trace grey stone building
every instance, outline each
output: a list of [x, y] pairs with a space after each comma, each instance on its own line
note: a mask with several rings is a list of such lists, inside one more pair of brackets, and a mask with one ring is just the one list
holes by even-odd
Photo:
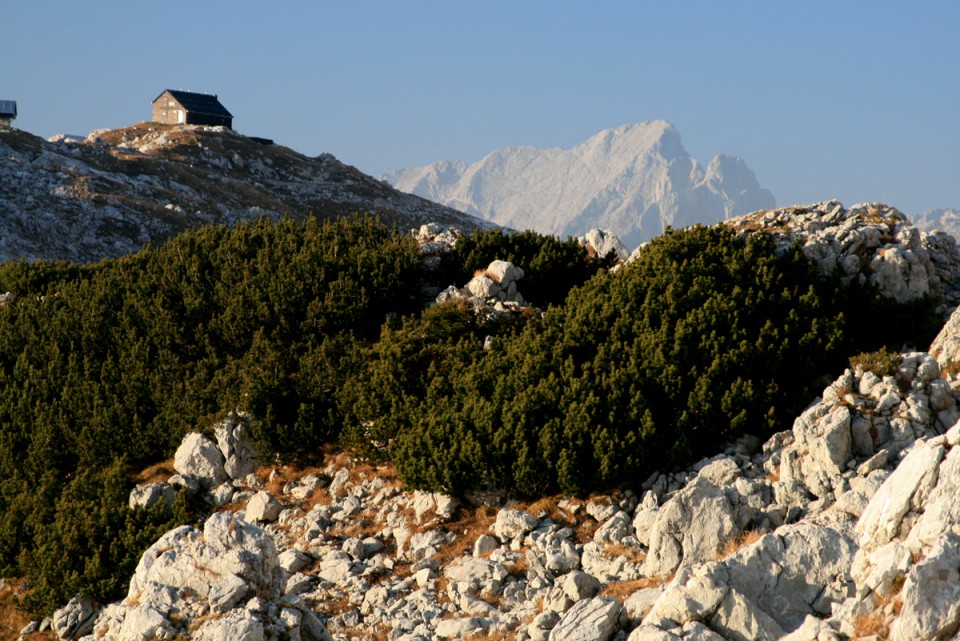
[[232, 127], [232, 115], [220, 102], [217, 95], [206, 94], [167, 89], [153, 100], [153, 121], [169, 124], [188, 124]]
[[0, 127], [9, 127], [12, 125], [12, 121], [17, 118], [17, 106], [16, 101], [10, 100], [0, 100]]

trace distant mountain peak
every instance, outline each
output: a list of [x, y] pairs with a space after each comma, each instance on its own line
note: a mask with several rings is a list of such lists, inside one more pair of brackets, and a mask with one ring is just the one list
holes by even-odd
[[659, 235], [667, 225], [678, 227], [699, 223], [710, 224], [744, 213], [776, 206], [771, 192], [761, 188], [753, 173], [741, 159], [723, 154], [712, 159], [705, 169], [683, 147], [679, 130], [667, 121], [653, 120], [603, 130], [569, 149], [521, 147], [498, 149], [474, 163], [442, 161], [422, 167], [395, 171], [381, 177], [397, 188], [505, 226], [559, 235], [581, 235], [593, 227], [609, 228], [631, 246]]

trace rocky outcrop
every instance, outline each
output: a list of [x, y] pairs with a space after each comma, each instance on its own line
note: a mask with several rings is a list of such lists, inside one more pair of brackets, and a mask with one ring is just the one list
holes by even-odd
[[960, 303], [960, 255], [954, 238], [943, 232], [923, 232], [913, 225], [906, 216], [894, 208], [878, 203], [865, 203], [846, 209], [835, 199], [808, 206], [762, 211], [728, 220], [724, 223], [742, 233], [770, 233], [776, 237], [780, 246], [785, 248], [796, 242], [800, 243], [804, 252], [826, 275], [837, 270], [845, 280], [875, 284], [884, 295], [901, 302], [932, 296], [952, 306]]
[[594, 228], [586, 232], [586, 234], [580, 238], [580, 243], [587, 248], [590, 255], [604, 258], [611, 256], [616, 263], [621, 263], [627, 260], [630, 254], [626, 247], [617, 235], [607, 229]]
[[164, 481], [135, 486], [128, 500], [131, 508], [140, 507], [146, 508], [160, 503], [173, 504], [176, 489], [182, 489], [191, 494], [203, 492], [206, 499], [218, 507], [249, 496], [242, 493], [258, 486], [259, 482], [253, 475], [258, 466], [253, 444], [249, 437], [250, 418], [243, 414], [232, 412], [214, 428], [215, 441], [197, 432], [188, 434], [183, 440], [175, 453], [173, 466], [177, 474]]

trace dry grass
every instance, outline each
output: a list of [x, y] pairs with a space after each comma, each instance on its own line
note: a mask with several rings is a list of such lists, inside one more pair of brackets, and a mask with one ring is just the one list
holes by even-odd
[[624, 556], [630, 563], [639, 563], [646, 559], [647, 554], [644, 549], [622, 543], [603, 546], [604, 554], [611, 555], [615, 558], [619, 556]]
[[474, 543], [479, 536], [488, 532], [496, 518], [497, 510], [489, 506], [482, 506], [475, 509], [458, 508], [453, 520], [444, 525], [444, 529], [455, 536], [454, 541], [439, 551], [433, 558], [440, 564], [446, 564], [462, 556], [472, 553]]
[[718, 559], [725, 558], [734, 554], [741, 549], [758, 541], [766, 533], [754, 529], [750, 529], [742, 532], [722, 545], [718, 553]]
[[878, 609], [866, 614], [862, 614], [856, 617], [853, 623], [854, 633], [853, 638], [873, 637], [880, 641], [888, 639], [889, 633], [889, 629], [886, 623], [885, 615], [882, 610]]
[[499, 283], [499, 279], [492, 273], [485, 269], [479, 269], [474, 272], [474, 277], [484, 276], [496, 283]]
[[525, 579], [530, 568], [529, 562], [526, 556], [527, 548], [523, 548], [519, 551], [520, 555], [515, 563], [506, 569], [510, 575], [519, 579]]
[[[539, 518], [549, 518], [556, 523], [562, 526], [567, 526], [574, 527], [577, 523], [576, 517], [557, 505], [564, 498], [561, 494], [553, 496], [545, 497], [530, 503], [517, 505], [517, 508]], [[575, 499], [569, 499], [572, 503], [583, 506], [585, 502]]]
[[874, 592], [873, 597], [876, 607], [871, 611], [858, 616], [853, 620], [854, 638], [874, 637], [879, 641], [886, 641], [889, 637], [889, 631], [888, 622], [899, 615], [902, 607], [902, 598], [900, 594], [902, 587], [902, 582], [895, 582], [890, 591], [883, 593]]
[[164, 482], [177, 473], [174, 468], [174, 460], [173, 458], [154, 464], [146, 468], [136, 475], [133, 480], [138, 484], [144, 484], [160, 482]]
[[365, 641], [388, 641], [392, 630], [388, 627], [381, 624], [378, 625], [372, 630], [365, 632], [362, 638]]
[[600, 596], [616, 598], [622, 602], [639, 590], [643, 589], [659, 587], [666, 582], [666, 577], [647, 577], [645, 578], [629, 581], [616, 581], [608, 583], [601, 589]]
[[[4, 579], [3, 584], [0, 588], [0, 638], [7, 639], [17, 639], [20, 631], [33, 619], [19, 607], [18, 603], [26, 594], [26, 581], [21, 579], [9, 579]], [[57, 637], [51, 632], [35, 633], [24, 637], [28, 641], [53, 640]]]

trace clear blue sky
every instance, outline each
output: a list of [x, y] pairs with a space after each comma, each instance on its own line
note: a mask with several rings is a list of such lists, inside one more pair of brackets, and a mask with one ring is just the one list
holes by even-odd
[[704, 164], [717, 152], [741, 156], [784, 206], [838, 197], [847, 205], [866, 200], [884, 201], [912, 214], [939, 207], [960, 208], [960, 2], [814, 1], [667, 1], [659, 2], [425, 1], [261, 2], [197, 0], [135, 1], [26, 0], [5, 3], [0, 20], [0, 98], [18, 100], [20, 128], [42, 136], [122, 126], [150, 118], [150, 101], [166, 87], [217, 93], [234, 116], [236, 130], [270, 138], [312, 156], [326, 151], [372, 175], [449, 158], [472, 161], [504, 146], [571, 147], [604, 128], [663, 118], [678, 126], [686, 149]]

